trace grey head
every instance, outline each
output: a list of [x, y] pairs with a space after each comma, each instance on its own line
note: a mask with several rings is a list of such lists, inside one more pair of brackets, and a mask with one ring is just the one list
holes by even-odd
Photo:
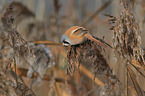
[[71, 45], [70, 42], [69, 37], [68, 39], [68, 35], [67, 37], [64, 33], [61, 38], [61, 42], [62, 42], [64, 46], [68, 46]]

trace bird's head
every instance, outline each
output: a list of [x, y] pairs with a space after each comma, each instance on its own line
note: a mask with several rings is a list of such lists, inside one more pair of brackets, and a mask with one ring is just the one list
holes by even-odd
[[61, 41], [63, 44], [62, 45], [66, 46], [79, 44], [83, 42], [85, 37], [83, 35], [88, 32], [85, 28], [78, 26], [74, 26], [70, 28], [62, 35]]

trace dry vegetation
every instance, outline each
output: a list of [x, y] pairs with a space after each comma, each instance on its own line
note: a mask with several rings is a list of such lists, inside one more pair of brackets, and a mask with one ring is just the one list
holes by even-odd
[[[84, 8], [83, 13], [83, 17], [81, 21], [77, 17], [77, 11], [74, 7], [73, 11], [73, 4], [77, 1], [73, 0], [69, 0], [67, 7], [66, 14], [61, 15], [59, 12], [62, 6], [59, 0], [53, 0], [54, 8], [54, 12], [45, 19], [45, 21], [37, 20], [36, 15], [20, 2], [11, 2], [4, 6], [0, 16], [0, 96], [145, 96], [145, 87], [140, 82], [144, 83], [145, 79], [145, 60], [144, 62], [145, 54], [144, 50], [141, 40], [141, 33], [143, 31], [145, 8], [144, 6], [145, 4], [144, 0], [120, 0], [119, 6], [121, 11], [117, 16], [113, 16], [109, 14], [105, 14], [105, 20], [108, 19], [107, 22], [99, 20], [98, 14], [109, 6], [114, 0], [106, 0], [102, 6], [93, 13], [89, 12]], [[105, 39], [100, 39], [96, 36], [94, 37], [109, 46], [106, 48], [102, 48], [92, 41], [87, 40], [81, 44], [67, 47], [68, 48], [61, 46], [60, 38], [62, 34], [71, 26], [75, 25], [79, 25], [87, 28], [90, 32], [95, 30], [96, 26], [96, 21], [104, 25], [113, 32], [113, 37], [108, 39], [112, 39], [111, 44], [106, 43]], [[122, 64], [124, 71], [120, 68], [119, 70], [122, 74], [113, 73], [113, 69], [109, 66], [113, 66], [113, 64], [109, 64], [109, 59], [106, 55], [111, 56], [106, 50], [113, 50], [114, 55], [113, 58], [119, 57], [122, 61], [117, 63], [117, 65]], [[138, 23], [136, 19], [133, 12], [137, 5], [141, 4], [141, 8], [140, 19]], [[121, 76], [123, 76], [124, 81], [123, 82]], [[75, 12], [72, 16], [71, 12]]]

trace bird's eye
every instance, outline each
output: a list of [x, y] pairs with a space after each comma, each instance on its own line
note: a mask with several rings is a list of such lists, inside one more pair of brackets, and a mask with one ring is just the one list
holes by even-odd
[[64, 40], [63, 39], [63, 43], [67, 44], [71, 44], [70, 43]]

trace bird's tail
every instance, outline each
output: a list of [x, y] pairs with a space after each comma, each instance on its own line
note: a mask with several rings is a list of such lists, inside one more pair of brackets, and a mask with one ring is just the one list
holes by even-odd
[[98, 40], [93, 37], [88, 33], [84, 35], [85, 37], [95, 42], [99, 45], [103, 47], [107, 47], [107, 45]]

